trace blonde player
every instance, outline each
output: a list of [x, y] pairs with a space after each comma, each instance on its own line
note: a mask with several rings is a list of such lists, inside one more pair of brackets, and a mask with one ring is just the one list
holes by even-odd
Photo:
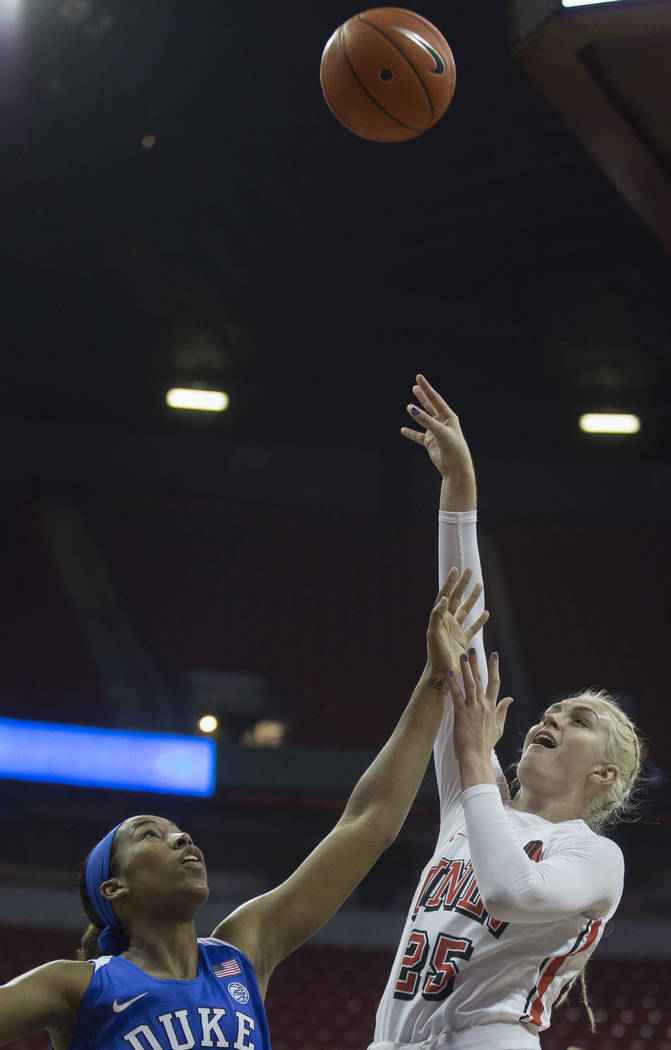
[[[641, 746], [632, 723], [612, 699], [602, 693], [582, 692], [551, 706], [527, 734], [517, 772], [520, 787], [512, 802], [493, 749], [502, 734], [509, 698], [496, 705], [494, 693], [487, 687], [482, 634], [473, 643], [458, 675], [450, 677], [451, 700], [433, 750], [440, 795], [440, 828], [435, 852], [422, 872], [388, 982], [379, 1006], [372, 1050], [539, 1050], [539, 1034], [549, 1026], [552, 1005], [562, 989], [582, 973], [621, 897], [624, 866], [620, 848], [597, 832], [625, 808], [640, 768]], [[408, 406], [422, 432], [403, 427], [403, 435], [425, 448], [442, 477], [439, 522], [439, 567], [469, 564], [482, 579], [476, 538], [476, 487], [471, 458], [457, 417], [422, 375], [412, 391], [423, 408]]]

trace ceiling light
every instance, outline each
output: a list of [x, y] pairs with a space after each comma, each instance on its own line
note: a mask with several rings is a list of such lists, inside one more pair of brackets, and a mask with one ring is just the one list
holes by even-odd
[[620, 0], [562, 0], [562, 5], [565, 7], [569, 7], [592, 6], [596, 4], [618, 2]]
[[206, 411], [223, 411], [229, 406], [229, 396], [222, 391], [191, 388], [173, 388], [168, 391], [166, 398], [167, 403], [170, 407]]
[[21, 0], [0, 0], [0, 28], [10, 28], [18, 24], [21, 13]]
[[204, 733], [212, 733], [218, 728], [218, 721], [216, 717], [212, 715], [206, 715], [201, 717], [198, 723], [199, 729]]
[[588, 433], [634, 434], [640, 430], [640, 418], [634, 414], [618, 413], [586, 413], [581, 416], [579, 420], [580, 429]]

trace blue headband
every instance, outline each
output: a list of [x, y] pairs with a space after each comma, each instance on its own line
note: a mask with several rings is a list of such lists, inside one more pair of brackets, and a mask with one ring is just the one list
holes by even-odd
[[129, 944], [119, 924], [111, 904], [100, 892], [100, 886], [109, 879], [109, 869], [111, 853], [114, 837], [124, 820], [108, 833], [92, 850], [86, 863], [86, 885], [89, 899], [100, 919], [106, 924], [98, 937], [99, 946], [103, 954], [119, 954], [128, 948]]

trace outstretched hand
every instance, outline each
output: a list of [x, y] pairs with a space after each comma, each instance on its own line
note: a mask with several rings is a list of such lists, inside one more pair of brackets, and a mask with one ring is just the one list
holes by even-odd
[[472, 576], [472, 570], [467, 567], [459, 577], [457, 568], [453, 567], [438, 595], [430, 617], [427, 633], [427, 645], [428, 667], [433, 675], [445, 676], [451, 670], [459, 674], [460, 660], [473, 636], [482, 628], [489, 618], [489, 613], [485, 610], [471, 626], [464, 630], [463, 624], [482, 591], [482, 583], [476, 583], [466, 597], [463, 597]]
[[[494, 653], [489, 658], [487, 687], [484, 691], [475, 650], [470, 648], [469, 653], [461, 656], [459, 670], [448, 673], [448, 684], [453, 703], [454, 716], [453, 737], [455, 756], [460, 764], [469, 759], [486, 758], [488, 764], [490, 754], [503, 733], [507, 712], [513, 700], [512, 696], [497, 702], [500, 685], [498, 654]], [[459, 671], [463, 677], [463, 693], [458, 684]]]
[[457, 416], [422, 374], [417, 374], [417, 383], [413, 387], [413, 393], [422, 407], [412, 404], [408, 405], [408, 412], [417, 423], [425, 428], [424, 432], [405, 427], [400, 428], [403, 436], [424, 447], [443, 478], [448, 479], [463, 473], [474, 476], [470, 453]]

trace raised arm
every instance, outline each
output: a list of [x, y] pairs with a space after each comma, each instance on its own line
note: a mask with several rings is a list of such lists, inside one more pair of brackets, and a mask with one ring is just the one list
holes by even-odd
[[[450, 573], [431, 614], [427, 635], [427, 665], [400, 720], [389, 740], [355, 787], [339, 822], [301, 865], [281, 886], [241, 906], [216, 929], [213, 935], [234, 944], [248, 955], [255, 967], [262, 990], [276, 964], [318, 930], [344, 902], [385, 849], [398, 834], [426, 770], [436, 734], [444, 712], [448, 671], [457, 664], [460, 655], [486, 619], [486, 613], [466, 632], [461, 626], [479, 592], [478, 587], [454, 612], [448, 611], [454, 591], [463, 591], [463, 580], [458, 580], [456, 570]], [[384, 675], [381, 671], [380, 682], [384, 685]]]
[[[476, 521], [477, 494], [475, 475], [471, 455], [457, 416], [423, 375], [419, 374], [412, 391], [422, 407], [415, 404], [408, 405], [409, 413], [425, 431], [416, 431], [404, 426], [401, 432], [406, 437], [423, 446], [440, 476], [438, 586], [442, 584], [452, 566], [456, 566], [460, 574], [467, 565], [473, 570], [473, 582], [483, 583], [477, 540]], [[483, 636], [481, 632], [474, 640], [481, 667], [485, 666]], [[473, 619], [477, 618], [485, 607], [483, 591], [471, 614]]]
[[[450, 567], [455, 565], [461, 573], [467, 564], [473, 571], [473, 582], [482, 584], [483, 580], [477, 538], [477, 495], [475, 474], [471, 455], [457, 416], [424, 376], [419, 374], [412, 393], [419, 403], [407, 405], [409, 414], [425, 430], [419, 431], [406, 427], [402, 428], [402, 434], [424, 448], [441, 477], [439, 512], [438, 566], [439, 579], [444, 579]], [[441, 809], [441, 817], [445, 817], [460, 794], [459, 772], [452, 745], [452, 707], [448, 703], [444, 720], [436, 739], [434, 754]], [[479, 667], [487, 669], [483, 632], [479, 632], [473, 640]], [[503, 797], [507, 799], [508, 794], [504, 776], [492, 754], [495, 774]], [[476, 619], [484, 608], [484, 589], [473, 608], [471, 617]]]

